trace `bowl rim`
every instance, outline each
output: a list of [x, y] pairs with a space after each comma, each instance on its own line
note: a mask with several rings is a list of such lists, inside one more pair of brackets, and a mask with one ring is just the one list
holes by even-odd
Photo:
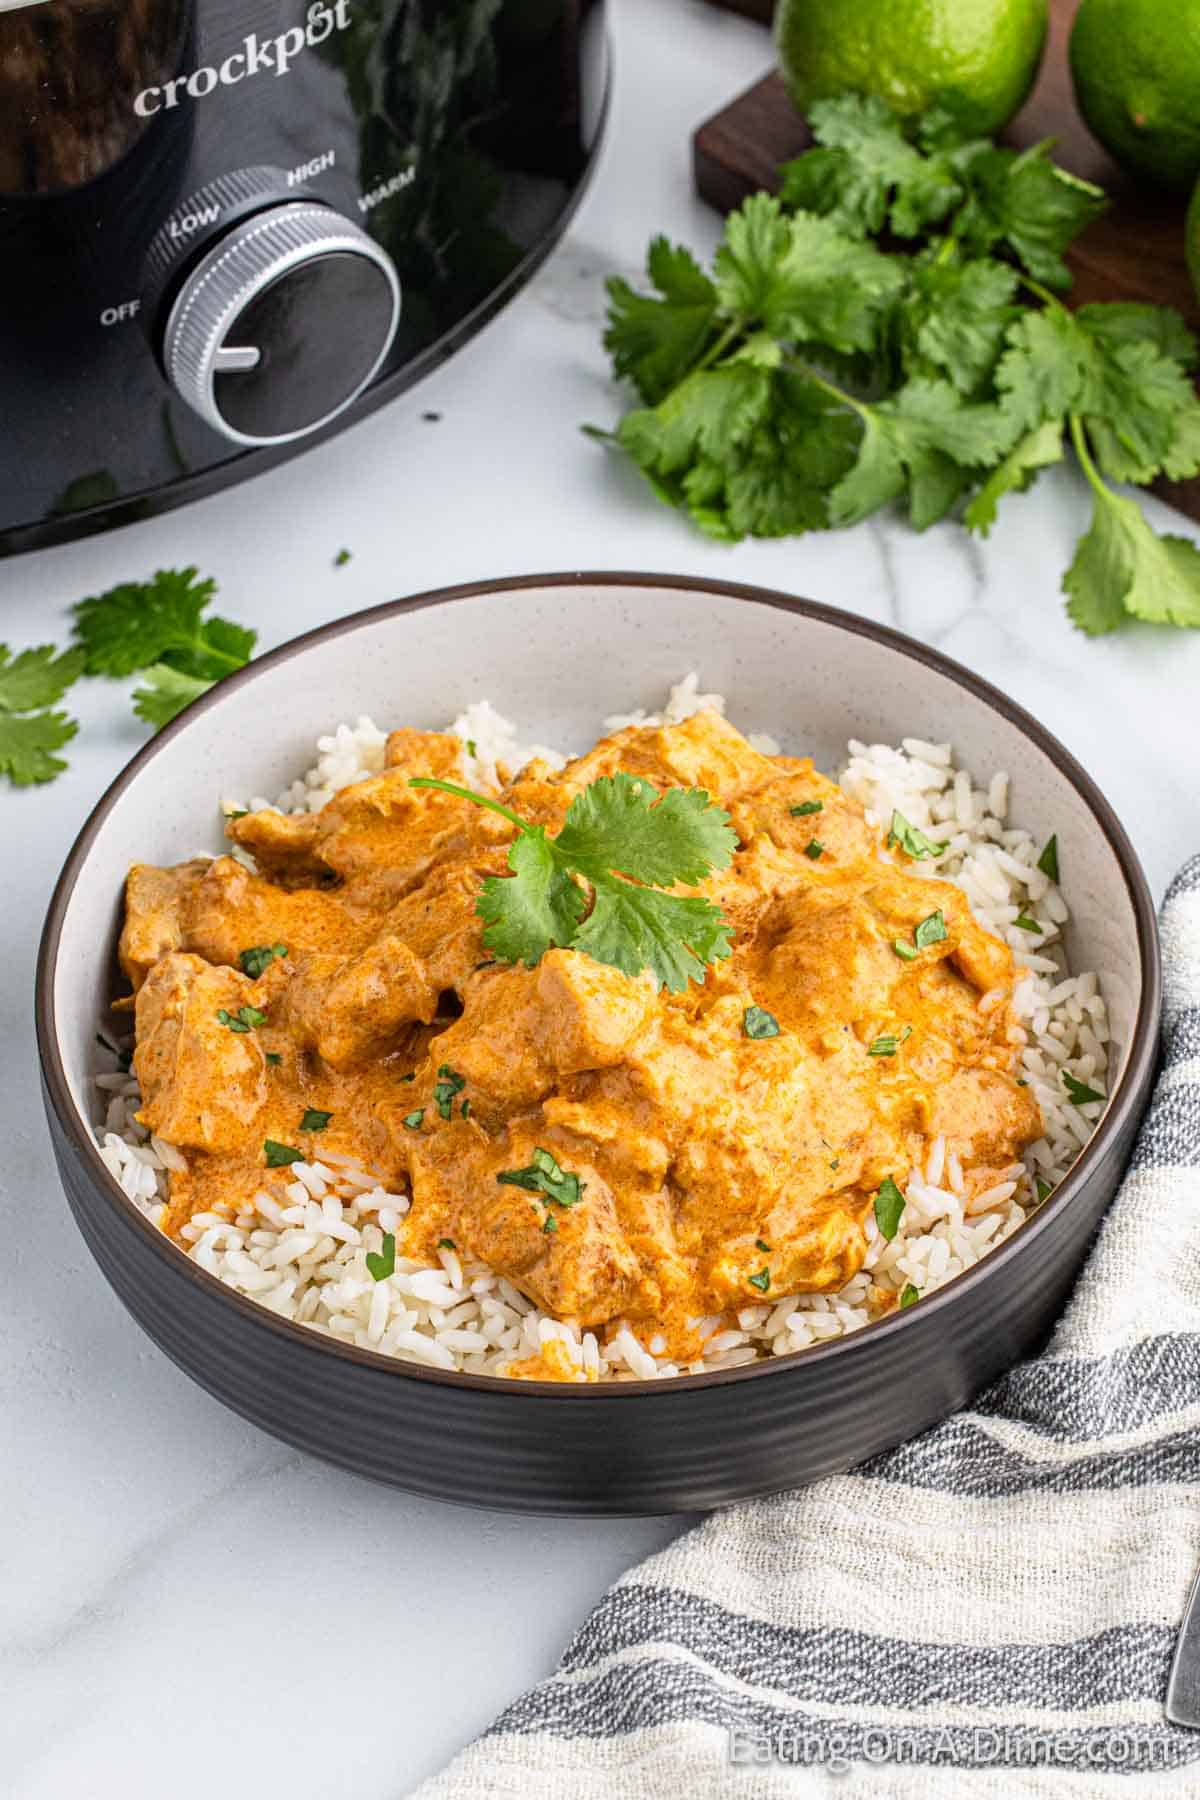
[[[177, 1273], [195, 1284], [199, 1296], [237, 1308], [250, 1323], [302, 1348], [397, 1377], [514, 1399], [610, 1401], [657, 1398], [800, 1370], [833, 1356], [863, 1353], [895, 1332], [947, 1309], [1024, 1252], [1074, 1200], [1139, 1105], [1156, 1063], [1162, 999], [1161, 958], [1155, 908], [1137, 853], [1109, 802], [1083, 766], [1042, 723], [995, 686], [955, 660], [888, 625], [780, 590], [695, 576], [623, 571], [571, 571], [511, 576], [432, 589], [350, 613], [288, 640], [218, 683], [143, 746], [109, 784], [82, 825], [55, 885], [40, 942], [35, 979], [35, 1024], [39, 1059], [53, 1113], [98, 1192], [126, 1227], [135, 1231]], [[1012, 1235], [913, 1309], [899, 1309], [852, 1332], [793, 1352], [697, 1374], [582, 1383], [529, 1380], [443, 1369], [351, 1345], [272, 1311], [231, 1289], [188, 1257], [132, 1203], [100, 1159], [99, 1148], [72, 1099], [53, 1006], [57, 957], [67, 910], [96, 840], [114, 806], [158, 753], [201, 712], [233, 702], [259, 676], [346, 633], [432, 607], [538, 589], [583, 590], [596, 587], [698, 592], [775, 608], [873, 641], [944, 676], [998, 713], [1038, 747], [1076, 789], [1107, 840], [1125, 881], [1137, 928], [1141, 992], [1126, 1064], [1093, 1135], [1057, 1188]]]

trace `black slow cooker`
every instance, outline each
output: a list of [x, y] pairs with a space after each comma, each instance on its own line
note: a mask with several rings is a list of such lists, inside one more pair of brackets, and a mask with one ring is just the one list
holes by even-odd
[[405, 388], [476, 330], [530, 274], [560, 233], [580, 194], [597, 146], [607, 88], [601, 0], [0, 0], [0, 554], [63, 539], [165, 508], [249, 475], [324, 437]]

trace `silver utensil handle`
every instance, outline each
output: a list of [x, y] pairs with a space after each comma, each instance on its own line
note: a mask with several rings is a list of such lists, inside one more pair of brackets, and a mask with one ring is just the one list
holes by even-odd
[[1198, 1572], [1190, 1592], [1179, 1634], [1169, 1677], [1165, 1705], [1166, 1718], [1173, 1724], [1200, 1729], [1200, 1572]]

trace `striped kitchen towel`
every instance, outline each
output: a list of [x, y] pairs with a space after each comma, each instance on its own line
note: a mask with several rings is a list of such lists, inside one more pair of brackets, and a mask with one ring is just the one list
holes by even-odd
[[1200, 1795], [1200, 1734], [1167, 1724], [1162, 1703], [1177, 1629], [1200, 1554], [1200, 856], [1173, 883], [1162, 912], [1166, 981], [1165, 1064], [1127, 1176], [1046, 1354], [1015, 1368], [967, 1411], [848, 1475], [716, 1515], [611, 1589], [568, 1648], [556, 1673], [511, 1706], [486, 1734], [417, 1791], [421, 1800], [724, 1800], [827, 1794], [841, 1800], [1007, 1799], [1011, 1796]]

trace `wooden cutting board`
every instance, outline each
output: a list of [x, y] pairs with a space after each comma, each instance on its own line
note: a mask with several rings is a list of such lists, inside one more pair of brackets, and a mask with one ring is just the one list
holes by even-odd
[[[1078, 0], [1051, 0], [1051, 29], [1045, 57], [1032, 97], [1002, 137], [1020, 149], [1049, 137], [1057, 139], [1056, 159], [1075, 173], [1101, 185], [1111, 197], [1111, 208], [1078, 239], [1067, 258], [1075, 278], [1070, 303], [1119, 299], [1167, 303], [1179, 309], [1193, 329], [1200, 330], [1200, 311], [1185, 262], [1183, 228], [1186, 201], [1132, 180], [1089, 134], [1076, 108], [1067, 56], [1067, 43]], [[723, 213], [734, 209], [751, 191], [776, 188], [778, 164], [802, 153], [814, 141], [805, 122], [790, 102], [779, 74], [772, 72], [699, 127], [693, 138], [694, 179], [699, 194]], [[1200, 477], [1181, 483], [1157, 482], [1154, 492], [1200, 522]], [[712, 0], [716, 4], [767, 21], [772, 10], [771, 0]]]

